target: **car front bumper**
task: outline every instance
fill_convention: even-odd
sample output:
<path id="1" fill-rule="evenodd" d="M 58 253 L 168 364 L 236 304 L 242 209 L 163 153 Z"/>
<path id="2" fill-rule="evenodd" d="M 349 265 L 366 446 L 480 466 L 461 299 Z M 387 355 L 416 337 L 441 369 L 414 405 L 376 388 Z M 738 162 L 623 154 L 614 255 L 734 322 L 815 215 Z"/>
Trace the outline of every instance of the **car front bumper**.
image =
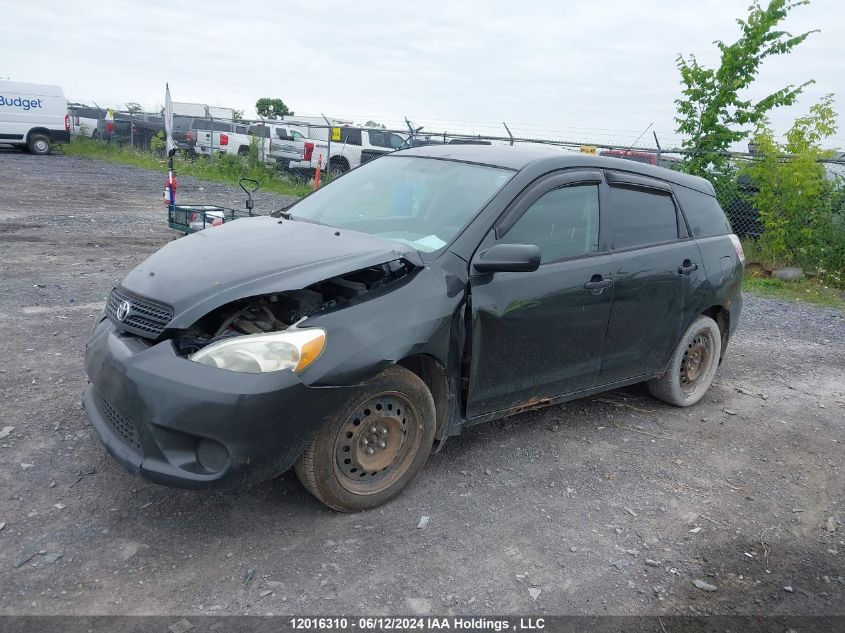
<path id="1" fill-rule="evenodd" d="M 128 470 L 160 484 L 192 488 L 231 488 L 269 479 L 289 469 L 321 425 L 338 410 L 353 390 L 349 387 L 308 387 L 291 371 L 251 374 L 226 371 L 195 363 L 179 356 L 170 340 L 157 343 L 118 332 L 107 318 L 102 320 L 94 329 L 86 347 L 85 366 L 90 382 L 84 393 L 83 404 L 94 429 L 110 454 Z"/>

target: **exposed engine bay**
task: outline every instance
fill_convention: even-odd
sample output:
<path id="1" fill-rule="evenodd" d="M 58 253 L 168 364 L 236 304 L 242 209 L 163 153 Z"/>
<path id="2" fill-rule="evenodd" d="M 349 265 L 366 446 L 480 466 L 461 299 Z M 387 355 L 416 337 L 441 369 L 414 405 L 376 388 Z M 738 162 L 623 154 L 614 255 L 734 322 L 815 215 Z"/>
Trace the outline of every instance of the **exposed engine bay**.
<path id="1" fill-rule="evenodd" d="M 188 356 L 211 343 L 231 337 L 284 330 L 307 317 L 319 313 L 341 308 L 374 297 L 373 292 L 409 276 L 415 265 L 401 258 L 383 264 L 354 271 L 322 281 L 302 289 L 292 290 L 234 301 L 214 310 L 200 319 L 189 328 L 176 332 L 173 338 L 180 353 Z"/>

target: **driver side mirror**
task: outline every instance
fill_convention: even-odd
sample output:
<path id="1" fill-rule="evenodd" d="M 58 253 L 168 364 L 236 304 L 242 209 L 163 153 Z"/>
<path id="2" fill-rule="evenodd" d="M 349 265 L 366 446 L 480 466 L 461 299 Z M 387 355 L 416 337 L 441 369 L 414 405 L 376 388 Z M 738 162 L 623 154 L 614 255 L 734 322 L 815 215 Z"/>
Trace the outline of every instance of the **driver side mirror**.
<path id="1" fill-rule="evenodd" d="M 481 273 L 508 272 L 534 272 L 540 267 L 541 258 L 539 246 L 526 244 L 497 244 L 479 254 L 473 265 L 474 270 Z"/>

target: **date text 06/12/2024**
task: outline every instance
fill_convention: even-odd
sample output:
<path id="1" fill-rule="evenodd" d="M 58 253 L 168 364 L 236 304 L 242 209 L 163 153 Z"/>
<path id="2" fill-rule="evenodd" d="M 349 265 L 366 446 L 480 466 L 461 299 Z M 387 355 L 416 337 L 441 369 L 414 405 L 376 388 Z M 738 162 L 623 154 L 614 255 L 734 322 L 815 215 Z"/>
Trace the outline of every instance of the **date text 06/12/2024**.
<path id="1" fill-rule="evenodd" d="M 323 630 L 327 631 L 360 630 L 428 631 L 439 630 L 503 631 L 510 630 L 541 630 L 545 628 L 544 618 L 518 618 L 514 621 L 492 618 L 451 616 L 447 617 L 380 617 L 351 618 L 341 617 L 293 617 L 288 621 L 293 630 Z"/>

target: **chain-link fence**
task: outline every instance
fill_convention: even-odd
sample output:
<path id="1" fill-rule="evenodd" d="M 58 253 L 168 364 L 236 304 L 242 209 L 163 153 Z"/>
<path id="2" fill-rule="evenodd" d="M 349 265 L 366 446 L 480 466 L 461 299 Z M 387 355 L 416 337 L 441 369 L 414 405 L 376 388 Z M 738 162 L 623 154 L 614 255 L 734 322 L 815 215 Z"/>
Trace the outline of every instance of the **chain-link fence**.
<path id="1" fill-rule="evenodd" d="M 458 131 L 434 131 L 405 119 L 403 127 L 394 120 L 391 127 L 354 125 L 350 119 L 326 117 L 287 117 L 283 120 L 245 120 L 237 118 L 234 110 L 201 104 L 174 102 L 174 139 L 178 148 L 190 155 L 246 154 L 249 146 L 256 146 L 258 161 L 280 169 L 293 169 L 312 176 L 316 167 L 331 175 L 338 175 L 388 152 L 411 147 L 451 144 L 501 145 L 541 145 L 567 152 L 579 152 L 618 158 L 675 170 L 683 170 L 685 150 L 661 148 L 657 134 L 653 134 L 640 144 L 643 134 L 631 145 L 618 144 L 614 140 L 597 135 L 604 142 L 591 142 L 589 138 L 554 138 L 515 134 L 503 123 L 503 135 L 486 128 L 482 134 L 472 134 L 470 129 Z M 744 167 L 758 158 L 752 152 L 737 152 L 729 155 L 735 176 L 713 174 L 710 179 L 735 233 L 743 239 L 758 239 L 765 231 L 757 203 L 758 189 L 753 180 L 745 173 Z M 117 112 L 110 120 L 95 121 L 96 137 L 149 150 L 151 138 L 164 130 L 162 113 Z M 845 199 L 845 153 L 834 159 L 822 161 L 827 177 L 839 192 L 837 200 Z M 287 151 L 309 142 L 312 148 L 297 155 Z M 835 208 L 834 212 L 845 216 L 845 210 Z M 647 145 L 653 138 L 654 146 Z"/>

